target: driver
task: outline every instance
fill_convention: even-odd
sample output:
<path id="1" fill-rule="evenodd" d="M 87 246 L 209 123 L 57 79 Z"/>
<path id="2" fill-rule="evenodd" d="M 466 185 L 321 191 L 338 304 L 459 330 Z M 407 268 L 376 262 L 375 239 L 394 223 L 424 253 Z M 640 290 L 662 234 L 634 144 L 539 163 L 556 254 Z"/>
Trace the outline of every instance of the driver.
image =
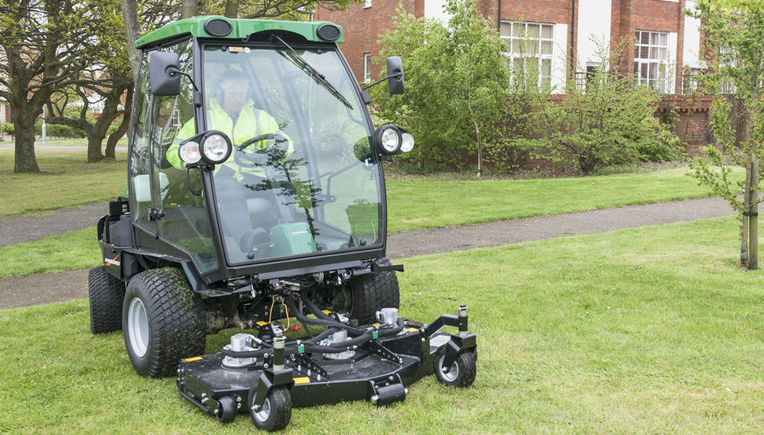
<path id="1" fill-rule="evenodd" d="M 229 258 L 235 262 L 245 261 L 255 246 L 266 244 L 268 237 L 266 228 L 272 225 L 274 200 L 273 193 L 266 192 L 256 186 L 266 186 L 267 175 L 263 165 L 239 164 L 233 154 L 240 152 L 236 147 L 260 135 L 279 133 L 287 139 L 275 144 L 286 148 L 284 154 L 278 158 L 283 162 L 293 153 L 293 143 L 280 129 L 275 119 L 267 112 L 255 108 L 254 103 L 249 97 L 249 80 L 244 72 L 229 68 L 221 76 L 214 98 L 209 101 L 207 115 L 207 129 L 220 131 L 227 134 L 235 148 L 230 158 L 215 168 L 215 181 L 218 205 L 221 210 L 220 217 L 225 237 Z M 167 161 L 175 168 L 185 169 L 178 152 L 179 144 L 196 134 L 193 118 L 181 127 L 174 142 L 166 152 Z M 269 143 L 267 139 L 253 144 L 247 146 L 263 150 Z M 235 251 L 232 247 L 238 246 L 242 252 Z"/>
<path id="2" fill-rule="evenodd" d="M 254 103 L 249 97 L 249 80 L 245 73 L 239 70 L 229 69 L 222 73 L 214 98 L 210 99 L 207 114 L 207 127 L 225 133 L 230 138 L 233 145 L 235 146 L 259 135 L 276 133 L 280 131 L 279 125 L 271 115 L 264 111 L 255 108 Z M 174 168 L 183 169 L 184 165 L 178 153 L 179 144 L 195 134 L 194 120 L 192 119 L 183 125 L 177 135 L 174 143 L 167 149 L 166 156 L 168 161 Z M 222 164 L 237 172 L 237 181 L 242 181 L 242 167 L 235 163 L 234 159 L 230 158 Z M 247 173 L 256 173 L 261 177 L 266 177 L 261 168 L 248 167 Z M 293 142 L 288 138 L 285 157 L 291 155 L 293 151 Z M 261 148 L 267 146 L 267 141 L 262 141 L 257 144 L 249 145 Z"/>

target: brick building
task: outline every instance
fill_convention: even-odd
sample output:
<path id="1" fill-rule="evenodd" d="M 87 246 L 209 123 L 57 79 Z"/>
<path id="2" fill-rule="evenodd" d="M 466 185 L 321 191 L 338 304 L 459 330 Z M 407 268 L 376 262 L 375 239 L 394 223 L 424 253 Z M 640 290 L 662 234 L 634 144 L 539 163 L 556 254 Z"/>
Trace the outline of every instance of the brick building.
<path id="1" fill-rule="evenodd" d="M 557 92 L 565 92 L 565 78 L 572 67 L 581 75 L 594 66 L 596 44 L 592 41 L 592 37 L 609 42 L 612 48 L 625 37 L 637 37 L 636 47 L 627 55 L 634 58 L 634 70 L 640 81 L 668 94 L 681 92 L 683 71 L 699 68 L 700 28 L 698 20 L 684 16 L 682 8 L 694 8 L 694 0 L 480 0 L 477 6 L 480 12 L 495 22 L 496 29 L 507 42 L 511 57 L 520 47 L 523 40 L 539 44 L 535 56 L 542 79 L 554 86 Z M 413 16 L 448 20 L 443 11 L 444 0 L 367 0 L 361 4 L 355 4 L 343 11 L 334 11 L 318 7 L 314 19 L 332 21 L 343 27 L 346 41 L 342 48 L 359 82 L 378 78 L 380 66 L 371 64 L 371 59 L 379 54 L 378 36 L 392 26 L 391 19 L 400 3 Z"/>
<path id="2" fill-rule="evenodd" d="M 479 0 L 477 7 L 481 13 L 490 18 L 499 34 L 508 44 L 510 57 L 516 62 L 527 62 L 529 58 L 515 54 L 523 40 L 536 45 L 533 60 L 537 62 L 541 80 L 553 87 L 555 93 L 565 93 L 568 73 L 574 69 L 577 78 L 585 80 L 587 70 L 596 67 L 596 44 L 592 40 L 608 41 L 612 49 L 625 37 L 635 38 L 636 42 L 625 55 L 627 64 L 631 63 L 637 80 L 666 94 L 655 116 L 664 120 L 668 110 L 675 111 L 674 131 L 686 144 L 689 155 L 696 155 L 701 147 L 713 141 L 709 126 L 711 98 L 707 96 L 685 100 L 683 94 L 683 78 L 703 68 L 700 56 L 702 37 L 699 20 L 685 16 L 683 9 L 694 9 L 695 0 Z M 372 59 L 379 54 L 378 36 L 392 27 L 391 19 L 400 3 L 413 16 L 448 20 L 442 8 L 446 0 L 367 0 L 361 4 L 354 4 L 344 11 L 334 11 L 318 7 L 314 19 L 335 22 L 343 27 L 345 38 L 342 49 L 359 82 L 367 82 L 379 78 L 381 66 L 372 64 Z"/>

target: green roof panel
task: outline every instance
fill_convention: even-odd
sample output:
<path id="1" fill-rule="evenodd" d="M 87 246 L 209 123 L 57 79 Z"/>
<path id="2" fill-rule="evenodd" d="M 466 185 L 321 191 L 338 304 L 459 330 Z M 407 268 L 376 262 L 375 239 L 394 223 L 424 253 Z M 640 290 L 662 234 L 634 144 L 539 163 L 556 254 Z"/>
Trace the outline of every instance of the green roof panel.
<path id="1" fill-rule="evenodd" d="M 327 22 L 304 22 L 248 19 L 231 19 L 220 16 L 199 16 L 175 21 L 149 33 L 136 40 L 135 47 L 140 48 L 187 34 L 199 38 L 222 38 L 207 33 L 204 28 L 204 24 L 210 19 L 223 19 L 232 25 L 232 31 L 223 39 L 243 40 L 255 33 L 274 30 L 286 31 L 302 35 L 307 41 L 322 42 L 328 42 L 317 36 L 317 29 L 325 24 L 335 24 Z M 343 42 L 342 28 L 336 25 L 340 30 L 340 36 L 335 42 Z"/>

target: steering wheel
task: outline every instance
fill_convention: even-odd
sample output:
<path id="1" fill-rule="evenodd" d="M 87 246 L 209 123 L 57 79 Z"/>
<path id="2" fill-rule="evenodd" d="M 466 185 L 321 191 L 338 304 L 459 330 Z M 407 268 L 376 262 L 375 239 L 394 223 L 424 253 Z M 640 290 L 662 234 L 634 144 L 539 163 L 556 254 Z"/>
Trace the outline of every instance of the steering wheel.
<path id="1" fill-rule="evenodd" d="M 240 165 L 244 163 L 244 160 L 260 165 L 265 164 L 269 159 L 280 160 L 287 154 L 289 146 L 289 140 L 283 133 L 278 132 L 274 133 L 257 135 L 236 146 L 236 149 L 241 152 L 234 153 L 235 161 Z M 263 141 L 268 141 L 268 145 L 262 148 L 250 146 Z"/>

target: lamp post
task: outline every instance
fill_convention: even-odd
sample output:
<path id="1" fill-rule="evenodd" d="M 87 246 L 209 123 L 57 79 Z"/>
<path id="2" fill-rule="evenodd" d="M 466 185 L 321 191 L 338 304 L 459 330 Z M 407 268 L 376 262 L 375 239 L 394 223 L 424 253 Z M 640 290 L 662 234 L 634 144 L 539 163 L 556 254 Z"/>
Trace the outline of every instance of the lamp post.
<path id="1" fill-rule="evenodd" d="M 313 23 L 314 11 L 309 11 L 303 6 L 299 6 L 295 11 L 301 14 L 309 15 L 309 21 Z"/>

